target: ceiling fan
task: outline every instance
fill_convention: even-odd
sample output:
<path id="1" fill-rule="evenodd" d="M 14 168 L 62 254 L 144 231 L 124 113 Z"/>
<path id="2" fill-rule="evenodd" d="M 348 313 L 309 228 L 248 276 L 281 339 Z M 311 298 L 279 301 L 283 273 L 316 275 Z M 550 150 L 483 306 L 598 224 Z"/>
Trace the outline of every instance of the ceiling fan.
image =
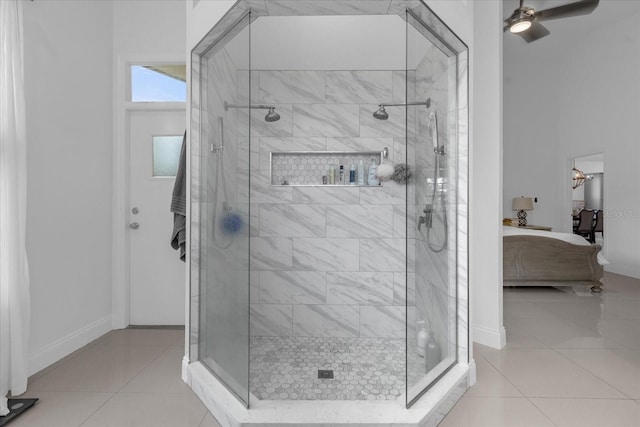
<path id="1" fill-rule="evenodd" d="M 520 7 L 514 11 L 512 15 L 504 21 L 505 23 L 504 32 L 509 31 L 520 36 L 529 44 L 534 41 L 551 34 L 540 22 L 550 20 L 590 14 L 599 4 L 599 0 L 583 0 L 547 9 L 537 11 L 531 7 L 523 6 L 523 0 L 520 0 Z"/>

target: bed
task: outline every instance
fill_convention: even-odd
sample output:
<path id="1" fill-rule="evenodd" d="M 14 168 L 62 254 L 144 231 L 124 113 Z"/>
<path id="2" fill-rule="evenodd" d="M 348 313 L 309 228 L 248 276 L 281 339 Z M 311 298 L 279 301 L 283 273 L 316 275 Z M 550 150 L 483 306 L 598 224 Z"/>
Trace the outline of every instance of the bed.
<path id="1" fill-rule="evenodd" d="M 591 244 L 580 236 L 572 234 L 523 229 L 507 226 L 503 226 L 503 286 L 563 286 L 590 285 L 593 292 L 602 292 L 603 265 L 608 263 L 601 253 L 601 246 L 597 244 Z"/>

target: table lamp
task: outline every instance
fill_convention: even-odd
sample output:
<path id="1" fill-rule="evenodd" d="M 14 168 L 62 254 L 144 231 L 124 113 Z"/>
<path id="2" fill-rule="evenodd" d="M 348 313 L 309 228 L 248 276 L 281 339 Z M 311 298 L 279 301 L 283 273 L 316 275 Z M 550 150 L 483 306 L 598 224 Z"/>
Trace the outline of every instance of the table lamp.
<path id="1" fill-rule="evenodd" d="M 527 226 L 527 221 L 526 216 L 527 218 L 526 210 L 533 210 L 533 201 L 531 197 L 521 197 L 519 198 L 513 198 L 512 205 L 512 210 L 518 211 L 517 215 L 518 221 L 518 226 Z"/>

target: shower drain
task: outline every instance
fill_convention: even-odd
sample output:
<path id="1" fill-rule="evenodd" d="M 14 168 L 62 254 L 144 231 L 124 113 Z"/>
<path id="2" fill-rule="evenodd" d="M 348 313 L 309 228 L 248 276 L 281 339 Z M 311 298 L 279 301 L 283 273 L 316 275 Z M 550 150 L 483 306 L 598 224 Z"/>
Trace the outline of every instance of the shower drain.
<path id="1" fill-rule="evenodd" d="M 321 379 L 334 379 L 334 375 L 333 370 L 318 370 L 318 378 Z"/>

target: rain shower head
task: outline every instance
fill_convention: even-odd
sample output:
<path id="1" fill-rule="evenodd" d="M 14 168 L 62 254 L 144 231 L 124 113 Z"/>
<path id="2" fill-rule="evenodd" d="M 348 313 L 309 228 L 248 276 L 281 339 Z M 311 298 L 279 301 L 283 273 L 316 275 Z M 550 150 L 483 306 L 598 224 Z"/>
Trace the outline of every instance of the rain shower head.
<path id="1" fill-rule="evenodd" d="M 379 109 L 373 113 L 373 117 L 379 120 L 386 120 L 390 117 L 389 116 L 385 109 L 384 105 L 380 104 L 379 107 Z"/>
<path id="2" fill-rule="evenodd" d="M 280 116 L 275 110 L 275 106 L 265 105 L 236 105 L 230 104 L 225 101 L 224 104 L 225 112 L 230 108 L 236 108 L 259 109 L 267 109 L 269 110 L 265 117 L 265 121 L 270 123 L 280 120 Z"/>
<path id="3" fill-rule="evenodd" d="M 373 113 L 373 117 L 379 120 L 388 120 L 389 116 L 384 107 L 393 106 L 410 106 L 423 105 L 429 108 L 431 103 L 430 97 L 424 102 L 402 103 L 385 103 L 379 104 L 379 109 Z"/>
<path id="4" fill-rule="evenodd" d="M 268 122 L 275 122 L 279 120 L 280 120 L 280 115 L 275 111 L 275 107 L 271 107 L 273 108 L 269 108 L 269 110 L 265 117 L 265 121 Z"/>

